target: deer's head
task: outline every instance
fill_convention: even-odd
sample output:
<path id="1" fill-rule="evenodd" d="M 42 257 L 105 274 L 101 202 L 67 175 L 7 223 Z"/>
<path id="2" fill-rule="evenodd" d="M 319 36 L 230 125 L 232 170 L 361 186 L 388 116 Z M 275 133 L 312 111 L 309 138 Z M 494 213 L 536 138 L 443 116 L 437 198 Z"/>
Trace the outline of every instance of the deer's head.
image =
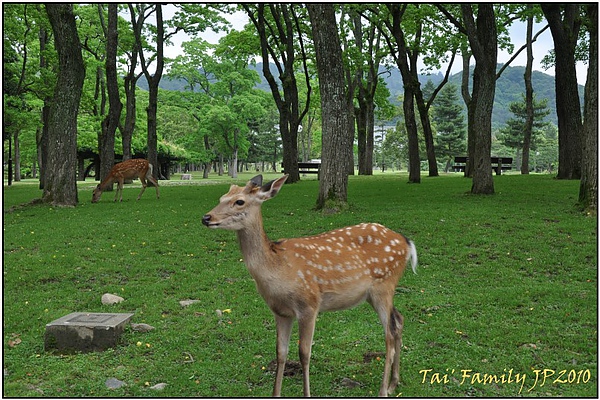
<path id="1" fill-rule="evenodd" d="M 100 184 L 98 184 L 94 189 L 92 195 L 92 203 L 97 203 L 99 200 L 102 194 L 102 191 L 100 187 Z"/>
<path id="2" fill-rule="evenodd" d="M 260 221 L 260 208 L 263 202 L 272 198 L 278 193 L 288 176 L 287 175 L 262 185 L 262 175 L 258 175 L 253 178 L 243 187 L 235 185 L 231 185 L 229 192 L 222 196 L 218 205 L 212 210 L 203 216 L 202 223 L 210 228 L 219 228 L 237 231 Z"/>

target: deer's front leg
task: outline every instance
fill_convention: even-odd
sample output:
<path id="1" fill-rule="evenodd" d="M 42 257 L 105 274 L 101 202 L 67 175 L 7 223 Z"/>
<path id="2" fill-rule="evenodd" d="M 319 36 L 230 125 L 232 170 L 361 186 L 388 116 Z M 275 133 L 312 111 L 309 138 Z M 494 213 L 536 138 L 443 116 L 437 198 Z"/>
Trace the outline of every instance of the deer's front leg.
<path id="1" fill-rule="evenodd" d="M 310 390 L 309 369 L 312 344 L 317 314 L 319 313 L 315 310 L 310 310 L 310 312 L 306 312 L 298 318 L 299 332 L 300 343 L 299 348 L 299 354 L 303 375 L 303 388 L 305 397 L 310 397 Z"/>
<path id="2" fill-rule="evenodd" d="M 289 349 L 289 342 L 294 319 L 291 317 L 286 317 L 275 315 L 277 335 L 277 345 L 276 349 L 277 359 L 276 376 L 273 393 L 273 397 L 280 397 L 281 395 L 282 383 L 285 366 Z"/>
<path id="3" fill-rule="evenodd" d="M 123 183 L 121 180 L 117 180 L 117 187 L 115 195 L 114 202 L 121 201 L 122 201 L 122 191 Z M 121 194 L 120 199 L 119 196 L 120 192 Z"/>

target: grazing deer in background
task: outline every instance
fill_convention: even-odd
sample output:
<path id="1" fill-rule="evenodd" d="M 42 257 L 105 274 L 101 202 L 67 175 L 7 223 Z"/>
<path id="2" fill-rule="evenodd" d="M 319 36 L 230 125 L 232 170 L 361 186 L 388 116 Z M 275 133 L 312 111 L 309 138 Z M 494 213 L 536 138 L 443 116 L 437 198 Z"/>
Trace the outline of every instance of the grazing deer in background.
<path id="1" fill-rule="evenodd" d="M 118 183 L 114 201 L 119 197 L 119 201 L 122 201 L 122 197 L 123 185 L 125 180 L 139 178 L 142 184 L 142 188 L 137 198 L 139 201 L 147 186 L 146 180 L 150 181 L 156 188 L 157 199 L 159 196 L 159 187 L 158 183 L 152 176 L 153 166 L 146 159 L 130 159 L 114 165 L 109 174 L 101 183 L 97 185 L 93 192 L 92 203 L 96 203 L 101 198 L 102 192 L 111 187 L 114 182 Z"/>
<path id="2" fill-rule="evenodd" d="M 417 257 L 416 248 L 409 239 L 379 224 L 360 224 L 309 237 L 270 241 L 264 231 L 261 210 L 262 203 L 274 197 L 287 179 L 287 175 L 263 185 L 262 176 L 258 175 L 250 180 L 245 187 L 231 186 L 229 192 L 222 196 L 218 205 L 204 216 L 202 222 L 209 227 L 236 231 L 245 263 L 256 284 L 258 290 L 274 314 L 277 334 L 277 366 L 273 396 L 280 396 L 283 376 L 293 321 L 297 318 L 299 327 L 299 354 L 303 372 L 303 387 L 305 396 L 310 396 L 309 365 L 316 318 L 319 312 L 347 309 L 367 301 L 376 310 L 385 332 L 386 356 L 382 384 L 379 393 L 381 397 L 394 392 L 399 380 L 399 356 L 402 344 L 403 316 L 394 307 L 393 300 L 395 289 L 408 261 L 412 258 L 412 269 L 416 273 Z"/>

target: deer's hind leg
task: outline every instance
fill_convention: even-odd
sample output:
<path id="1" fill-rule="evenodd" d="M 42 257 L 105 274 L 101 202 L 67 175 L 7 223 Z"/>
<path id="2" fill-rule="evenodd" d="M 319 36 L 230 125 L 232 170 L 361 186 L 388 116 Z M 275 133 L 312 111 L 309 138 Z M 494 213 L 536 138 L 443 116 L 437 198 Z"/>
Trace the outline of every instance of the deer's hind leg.
<path id="1" fill-rule="evenodd" d="M 161 198 L 160 197 L 159 191 L 159 187 L 158 183 L 156 179 L 150 175 L 146 177 L 148 178 L 147 179 L 155 186 L 157 199 Z"/>
<path id="2" fill-rule="evenodd" d="M 394 287 L 391 291 L 381 287 L 381 290 L 371 294 L 367 300 L 372 306 L 377 313 L 384 330 L 385 335 L 386 353 L 382 382 L 380 387 L 379 396 L 386 397 L 394 391 L 398 383 L 399 377 L 399 359 L 402 325 L 403 319 L 400 313 L 393 307 L 393 301 Z M 392 378 L 390 383 L 390 377 Z"/>
<path id="3" fill-rule="evenodd" d="M 392 367 L 391 381 L 388 389 L 388 393 L 393 393 L 397 386 L 399 382 L 399 361 L 402 345 L 402 335 L 403 325 L 404 319 L 402 315 L 397 309 L 393 308 L 392 313 L 391 312 L 392 317 L 390 321 L 390 327 L 395 338 L 394 342 L 395 350 Z"/>
<path id="4" fill-rule="evenodd" d="M 144 177 L 142 176 L 139 177 L 139 178 L 142 185 L 142 188 L 137 198 L 137 200 L 141 200 L 140 199 L 144 192 L 147 186 L 147 183 Z"/>
<path id="5" fill-rule="evenodd" d="M 145 177 L 145 178 L 153 184 L 156 190 L 157 199 L 161 198 L 160 197 L 159 190 L 159 185 L 157 181 L 152 175 L 153 169 L 152 164 L 149 164 L 149 169 Z"/>

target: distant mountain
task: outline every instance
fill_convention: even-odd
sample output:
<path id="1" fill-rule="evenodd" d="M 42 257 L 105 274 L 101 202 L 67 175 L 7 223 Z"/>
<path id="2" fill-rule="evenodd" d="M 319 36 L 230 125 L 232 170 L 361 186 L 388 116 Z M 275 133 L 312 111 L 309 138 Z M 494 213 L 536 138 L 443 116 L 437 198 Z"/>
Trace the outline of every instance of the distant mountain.
<path id="1" fill-rule="evenodd" d="M 508 109 L 510 102 L 520 101 L 525 94 L 524 79 L 525 66 L 508 67 L 497 81 L 494 106 L 492 118 L 492 126 L 497 127 L 502 126 L 512 115 Z M 532 72 L 532 83 L 537 99 L 548 98 L 548 107 L 551 113 L 545 118 L 557 126 L 555 87 L 553 76 L 537 71 Z M 390 102 L 398 104 L 398 99 L 403 93 L 402 77 L 397 68 L 392 68 L 389 74 L 383 74 L 384 80 L 391 94 Z M 185 81 L 164 76 L 160 83 L 160 88 L 166 90 L 185 91 Z M 258 72 L 262 81 L 255 87 L 270 92 L 268 84 L 262 73 L 262 63 L 257 63 L 257 66 L 249 66 Z M 420 82 L 423 86 L 429 78 L 436 86 L 443 78 L 443 74 L 419 75 Z M 461 81 L 461 72 L 450 76 L 449 81 L 460 87 Z M 143 75 L 138 81 L 138 87 L 144 90 L 148 90 L 147 81 Z M 275 64 L 270 64 L 271 71 L 276 78 L 278 74 Z M 584 87 L 579 85 L 580 100 L 583 104 Z M 503 65 L 499 64 L 498 69 Z"/>

